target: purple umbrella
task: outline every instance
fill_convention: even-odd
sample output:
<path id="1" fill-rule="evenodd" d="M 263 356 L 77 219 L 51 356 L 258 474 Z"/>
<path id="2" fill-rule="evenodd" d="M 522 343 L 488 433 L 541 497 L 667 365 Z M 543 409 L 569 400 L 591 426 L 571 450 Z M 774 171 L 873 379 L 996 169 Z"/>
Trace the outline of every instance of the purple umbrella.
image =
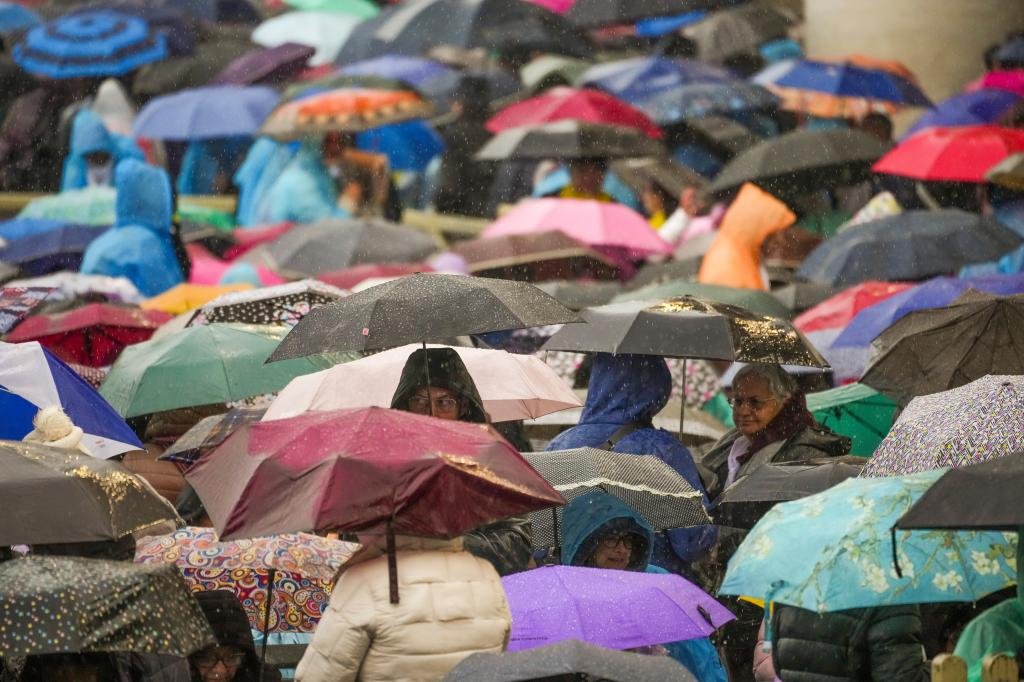
<path id="1" fill-rule="evenodd" d="M 735 617 L 728 610 L 696 586 L 676 574 L 635 572 L 568 566 L 550 566 L 502 577 L 512 616 L 512 631 L 507 651 L 517 651 L 539 647 L 569 639 L 576 639 L 595 645 L 619 650 L 705 637 Z"/>
<path id="2" fill-rule="evenodd" d="M 193 140 L 252 135 L 256 133 L 266 118 L 278 102 L 279 96 L 273 89 L 262 86 L 244 87 L 228 85 L 187 89 L 151 100 L 140 112 L 133 126 L 134 136 L 168 140 Z"/>
<path id="3" fill-rule="evenodd" d="M 315 52 L 315 48 L 295 43 L 285 43 L 275 47 L 263 48 L 246 53 L 232 62 L 211 81 L 210 85 L 278 85 L 294 79 L 306 66 L 308 61 Z"/>
<path id="4" fill-rule="evenodd" d="M 402 81 L 420 89 L 433 82 L 442 79 L 457 79 L 459 72 L 434 60 L 400 55 L 386 55 L 378 57 L 354 62 L 340 69 L 339 74 L 353 76 L 370 76 Z"/>
<path id="5" fill-rule="evenodd" d="M 1010 91 L 985 88 L 950 97 L 937 104 L 935 108 L 922 115 L 918 120 L 900 139 L 904 139 L 927 127 L 952 127 L 995 123 L 1015 104 L 1022 99 L 1020 95 Z"/>

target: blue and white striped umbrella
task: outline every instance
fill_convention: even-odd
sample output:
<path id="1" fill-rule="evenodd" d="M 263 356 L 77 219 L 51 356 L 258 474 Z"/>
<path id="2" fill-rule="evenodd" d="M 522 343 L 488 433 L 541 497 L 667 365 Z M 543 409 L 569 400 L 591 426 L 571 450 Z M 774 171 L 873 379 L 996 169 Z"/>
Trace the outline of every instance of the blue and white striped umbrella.
<path id="1" fill-rule="evenodd" d="M 164 59 L 169 55 L 165 36 L 152 30 L 146 21 L 136 16 L 111 10 L 101 9 L 75 12 L 31 29 L 13 51 L 13 59 L 21 67 L 33 74 L 56 79 L 114 76 L 124 75 L 146 64 Z"/>

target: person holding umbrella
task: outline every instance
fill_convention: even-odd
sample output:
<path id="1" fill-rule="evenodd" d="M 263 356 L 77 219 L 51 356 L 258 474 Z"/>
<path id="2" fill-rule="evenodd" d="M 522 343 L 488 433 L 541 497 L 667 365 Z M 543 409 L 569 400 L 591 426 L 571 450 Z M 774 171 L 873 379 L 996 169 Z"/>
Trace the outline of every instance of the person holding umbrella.
<path id="1" fill-rule="evenodd" d="M 271 665 L 261 664 L 254 645 L 248 617 L 234 593 L 229 590 L 218 589 L 193 593 L 213 632 L 216 643 L 192 654 L 189 658 L 192 682 L 276 682 L 282 679 L 277 669 Z"/>

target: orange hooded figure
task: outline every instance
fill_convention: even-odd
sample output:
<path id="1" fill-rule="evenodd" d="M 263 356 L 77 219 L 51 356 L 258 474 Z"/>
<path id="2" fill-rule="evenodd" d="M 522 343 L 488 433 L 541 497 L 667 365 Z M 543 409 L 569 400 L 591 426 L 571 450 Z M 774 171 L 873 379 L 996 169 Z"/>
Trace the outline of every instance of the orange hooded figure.
<path id="1" fill-rule="evenodd" d="M 769 193 L 750 183 L 745 183 L 723 218 L 716 238 L 703 258 L 698 277 L 699 283 L 742 288 L 766 290 L 766 285 L 762 277 L 760 251 L 763 242 L 769 235 L 785 229 L 796 222 L 796 215 L 781 201 Z"/>

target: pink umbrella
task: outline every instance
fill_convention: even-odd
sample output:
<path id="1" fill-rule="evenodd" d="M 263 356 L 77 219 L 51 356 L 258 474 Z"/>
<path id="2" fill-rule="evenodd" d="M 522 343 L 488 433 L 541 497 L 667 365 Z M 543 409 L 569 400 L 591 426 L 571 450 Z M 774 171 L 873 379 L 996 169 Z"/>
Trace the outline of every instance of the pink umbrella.
<path id="1" fill-rule="evenodd" d="M 271 242 L 290 230 L 295 223 L 283 222 L 263 226 L 238 228 L 232 231 L 232 235 L 235 245 L 228 249 L 224 254 L 225 259 L 231 261 L 237 258 L 253 248 L 261 244 Z"/>
<path id="2" fill-rule="evenodd" d="M 978 79 L 968 84 L 964 89 L 968 92 L 986 88 L 996 89 L 1009 91 L 1024 96 L 1024 69 L 1013 70 L 992 71 L 985 74 Z"/>
<path id="3" fill-rule="evenodd" d="M 195 284 L 218 284 L 226 271 L 231 267 L 231 263 L 219 260 L 198 244 L 187 244 L 186 249 L 193 265 L 189 277 L 189 282 Z M 262 266 L 255 267 L 263 286 L 281 284 L 287 281 L 272 271 Z"/>
<path id="4" fill-rule="evenodd" d="M 521 201 L 503 216 L 491 224 L 480 234 L 484 237 L 495 237 L 558 230 L 587 245 L 614 255 L 624 252 L 633 259 L 655 254 L 669 254 L 673 250 L 638 212 L 620 204 L 588 200 L 545 198 Z"/>
<path id="5" fill-rule="evenodd" d="M 558 14 L 564 14 L 568 12 L 574 4 L 576 0 L 528 0 L 532 3 L 538 5 Z"/>
<path id="6" fill-rule="evenodd" d="M 498 350 L 454 347 L 465 364 L 480 394 L 485 410 L 493 422 L 535 418 L 558 411 L 582 406 L 578 398 L 556 372 L 535 356 L 513 354 Z M 393 395 L 397 389 L 403 368 L 411 353 L 421 347 L 417 343 L 386 351 L 351 362 L 336 365 L 326 370 L 296 378 L 281 391 L 262 419 L 268 421 L 291 417 L 310 411 L 323 411 L 371 406 L 390 407 Z M 351 390 L 355 386 L 360 387 L 358 391 Z"/>

